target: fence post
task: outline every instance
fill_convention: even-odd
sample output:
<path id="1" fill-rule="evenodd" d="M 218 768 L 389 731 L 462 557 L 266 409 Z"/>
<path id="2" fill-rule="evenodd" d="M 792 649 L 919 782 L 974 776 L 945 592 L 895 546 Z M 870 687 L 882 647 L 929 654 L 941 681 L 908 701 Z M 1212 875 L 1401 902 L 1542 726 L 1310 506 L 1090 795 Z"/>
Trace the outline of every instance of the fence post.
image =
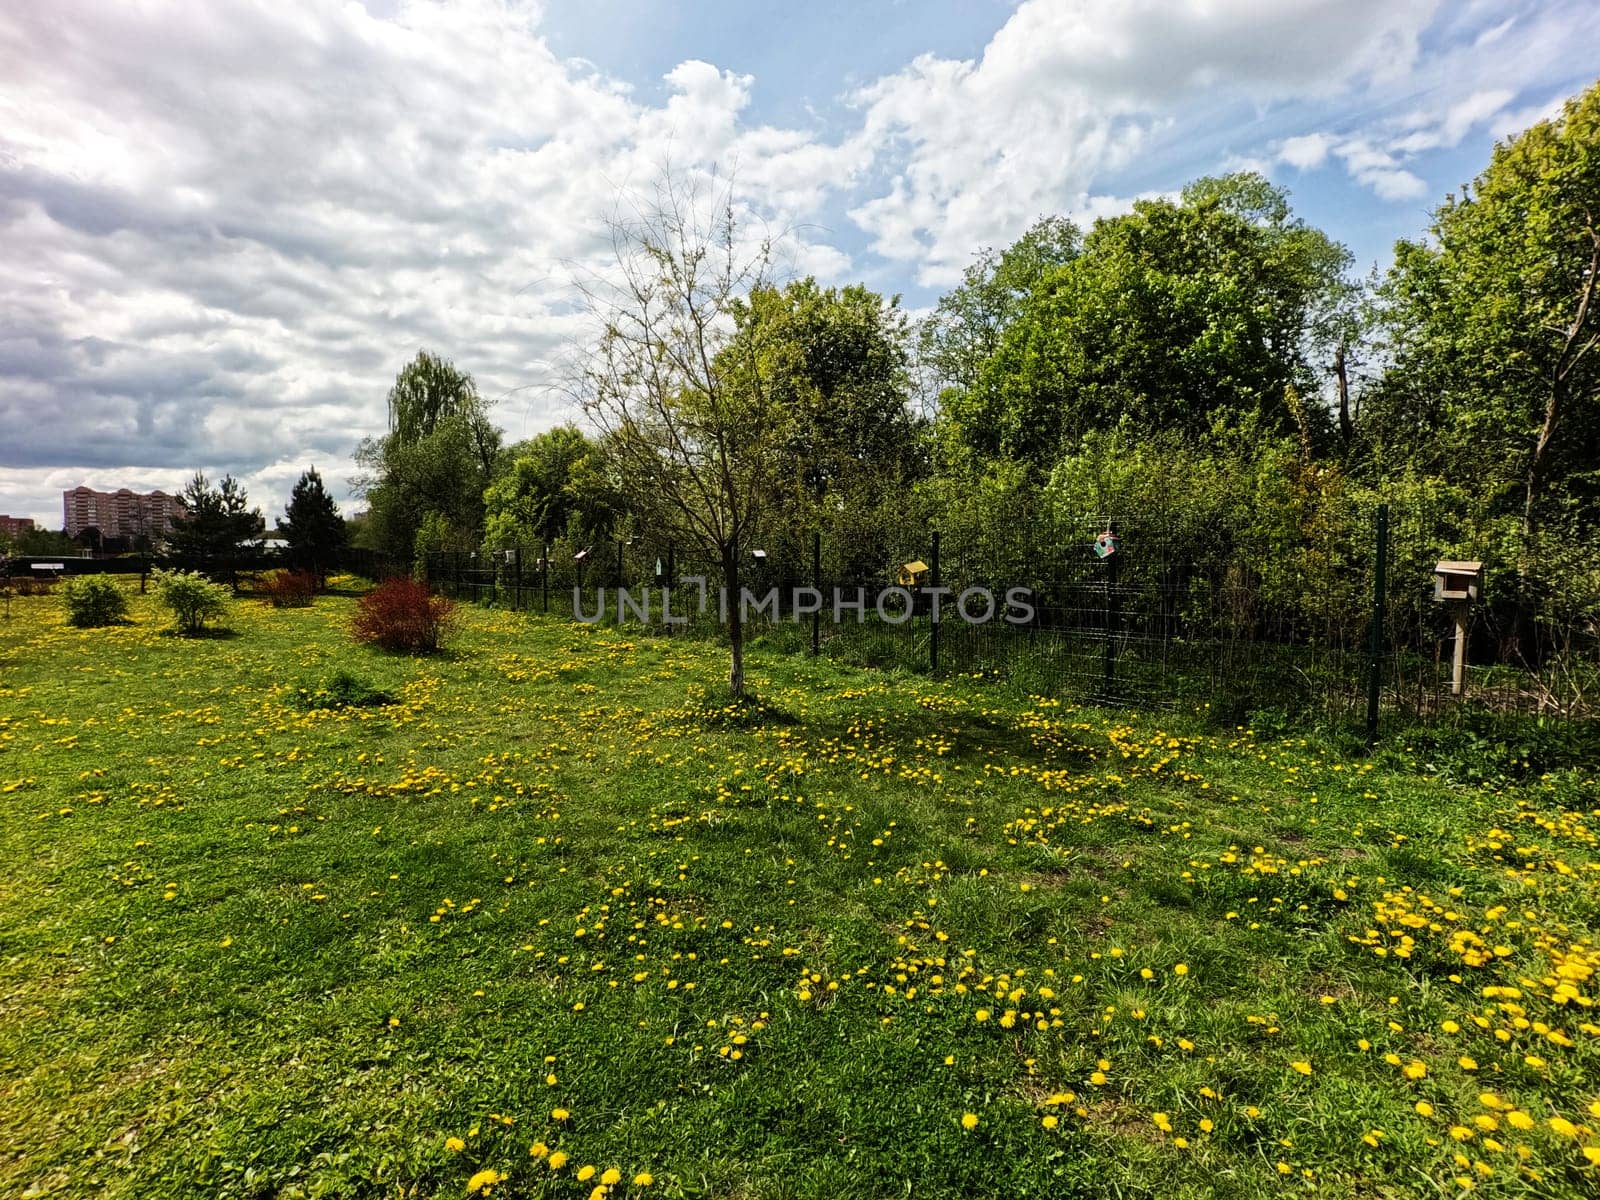
<path id="1" fill-rule="evenodd" d="M 1380 504 L 1377 509 L 1376 546 L 1374 569 L 1374 594 L 1369 637 L 1367 684 L 1366 736 L 1368 747 L 1374 745 L 1378 737 L 1386 582 L 1389 508 L 1387 504 Z"/>
<path id="2" fill-rule="evenodd" d="M 820 653 L 821 566 L 821 536 L 820 529 L 816 529 L 813 535 L 812 585 L 818 596 L 818 608 L 812 613 L 811 648 L 812 657 L 818 657 Z"/>
<path id="3" fill-rule="evenodd" d="M 1110 551 L 1105 557 L 1106 638 L 1103 674 L 1103 695 L 1109 700 L 1114 694 L 1116 661 L 1116 638 L 1120 631 L 1121 599 L 1118 583 L 1120 571 L 1120 550 L 1115 541 L 1115 522 L 1107 521 L 1106 533 L 1111 535 Z"/>
<path id="4" fill-rule="evenodd" d="M 668 539 L 666 546 L 665 583 L 666 595 L 670 597 L 670 592 L 675 589 L 676 580 L 675 555 L 675 543 L 674 539 Z M 670 636 L 673 628 L 663 620 L 663 631 Z M 670 600 L 664 598 L 663 602 L 664 610 L 670 606 Z"/>
<path id="5" fill-rule="evenodd" d="M 548 614 L 549 608 L 550 544 L 546 540 L 543 545 L 541 564 L 542 608 L 543 613 Z"/>
<path id="6" fill-rule="evenodd" d="M 937 590 L 940 586 L 940 532 L 934 529 L 931 534 L 931 582 L 933 603 L 930 607 L 930 671 L 936 675 L 939 669 L 939 625 L 938 602 L 939 594 Z"/>

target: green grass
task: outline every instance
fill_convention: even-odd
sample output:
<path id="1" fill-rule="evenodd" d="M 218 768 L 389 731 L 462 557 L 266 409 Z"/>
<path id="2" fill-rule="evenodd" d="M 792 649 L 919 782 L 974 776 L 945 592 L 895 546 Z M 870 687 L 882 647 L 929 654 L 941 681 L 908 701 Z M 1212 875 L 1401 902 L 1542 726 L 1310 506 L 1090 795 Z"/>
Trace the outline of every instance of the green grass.
<path id="1" fill-rule="evenodd" d="M 0 632 L 0 1196 L 462 1196 L 478 1171 L 502 1174 L 495 1196 L 586 1197 L 613 1165 L 616 1197 L 1457 1195 L 1586 1196 L 1600 1189 L 1582 1150 L 1600 1145 L 1596 795 L 1584 771 L 1471 790 L 1424 777 L 1400 745 L 1366 762 L 1319 743 L 1019 698 L 969 680 L 873 673 L 756 648 L 749 662 L 759 706 L 723 705 L 715 645 L 474 609 L 450 653 L 426 660 L 382 655 L 349 642 L 350 599 L 325 597 L 303 611 L 236 603 L 229 637 L 169 637 L 149 598 L 135 598 L 130 626 L 70 630 L 53 598 L 19 598 Z M 534 1144 L 569 1156 L 555 1171 Z"/>

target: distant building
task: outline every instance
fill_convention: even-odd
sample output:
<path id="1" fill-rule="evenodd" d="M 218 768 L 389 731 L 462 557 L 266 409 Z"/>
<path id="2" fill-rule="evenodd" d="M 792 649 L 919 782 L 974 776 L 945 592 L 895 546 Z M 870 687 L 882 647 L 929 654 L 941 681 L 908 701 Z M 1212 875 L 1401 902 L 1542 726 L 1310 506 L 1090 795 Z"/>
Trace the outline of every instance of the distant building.
<path id="1" fill-rule="evenodd" d="M 35 524 L 31 518 L 0 515 L 0 537 L 16 539 L 34 530 Z"/>
<path id="2" fill-rule="evenodd" d="M 174 522 L 183 518 L 187 512 L 180 500 L 161 491 L 140 494 L 124 488 L 111 492 L 102 492 L 82 486 L 63 492 L 65 533 L 74 538 L 86 528 L 97 528 L 104 539 L 148 536 L 153 539 L 160 539 Z"/>

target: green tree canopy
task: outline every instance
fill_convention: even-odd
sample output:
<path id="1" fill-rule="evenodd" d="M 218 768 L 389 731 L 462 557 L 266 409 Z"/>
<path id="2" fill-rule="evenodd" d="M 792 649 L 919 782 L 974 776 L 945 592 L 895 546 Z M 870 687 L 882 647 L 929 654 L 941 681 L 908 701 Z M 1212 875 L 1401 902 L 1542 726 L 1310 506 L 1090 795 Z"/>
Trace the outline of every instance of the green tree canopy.
<path id="1" fill-rule="evenodd" d="M 1335 304 L 1349 252 L 1291 215 L 1286 193 L 1251 174 L 1196 181 L 1179 199 L 1138 201 L 1131 214 L 1097 221 L 1078 256 L 1039 280 L 967 393 L 948 393 L 943 411 L 955 443 L 984 457 L 1007 456 L 1047 471 L 1063 442 L 1130 417 L 1137 426 L 1194 437 L 1250 413 L 1266 428 L 1320 438 L 1329 422 L 1323 406 L 1296 398 L 1314 393 L 1318 382 L 1313 366 L 1319 318 Z"/>
<path id="2" fill-rule="evenodd" d="M 485 493 L 486 518 L 485 541 L 491 548 L 538 551 L 543 544 L 568 534 L 585 544 L 608 537 L 621 504 L 601 449 L 572 424 L 557 427 L 509 449 L 510 466 L 495 479 Z"/>
<path id="3" fill-rule="evenodd" d="M 1040 219 L 1003 252 L 986 247 L 966 269 L 961 283 L 941 298 L 918 332 L 919 361 L 937 389 L 968 389 L 975 385 L 983 366 L 998 347 L 1001 335 L 1021 311 L 1024 303 L 1040 280 L 1076 257 L 1082 246 L 1081 230 L 1067 218 L 1055 216 Z"/>
<path id="4" fill-rule="evenodd" d="M 812 530 L 822 529 L 831 551 L 852 544 L 859 555 L 877 563 L 873 534 L 883 532 L 883 511 L 923 469 L 923 432 L 908 408 L 910 326 L 897 301 L 859 285 L 825 289 L 808 277 L 782 286 L 760 286 L 731 306 L 737 331 L 716 364 L 736 388 L 767 387 L 783 421 L 775 445 L 774 489 L 762 523 L 761 538 L 784 561 L 797 562 L 808 556 Z"/>
<path id="5" fill-rule="evenodd" d="M 1600 197 L 1600 87 L 1599 83 L 1567 104 L 1563 113 L 1497 146 L 1487 169 L 1460 195 L 1451 195 L 1436 212 L 1429 241 L 1401 242 L 1381 295 L 1394 363 L 1364 421 L 1378 470 L 1412 467 L 1471 480 L 1496 511 L 1514 517 L 1524 542 L 1553 517 L 1592 514 L 1600 492 Z"/>

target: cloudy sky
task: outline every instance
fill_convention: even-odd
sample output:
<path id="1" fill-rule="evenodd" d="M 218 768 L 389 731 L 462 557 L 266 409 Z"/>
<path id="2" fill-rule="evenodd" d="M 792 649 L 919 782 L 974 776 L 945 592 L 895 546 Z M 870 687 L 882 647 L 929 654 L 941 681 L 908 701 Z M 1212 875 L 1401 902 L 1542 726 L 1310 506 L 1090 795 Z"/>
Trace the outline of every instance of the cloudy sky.
<path id="1" fill-rule="evenodd" d="M 1387 261 L 1394 238 L 1422 233 L 1432 204 L 1480 170 L 1495 139 L 1524 127 L 1600 74 L 1600 7 L 1591 0 L 736 0 L 342 0 L 6 0 L 0 7 L 0 511 L 61 526 L 61 489 L 78 485 L 177 488 L 194 468 L 240 476 L 271 517 L 304 465 L 315 463 L 343 499 L 355 443 L 383 427 L 385 393 L 397 369 L 426 346 L 473 372 L 511 438 L 531 435 L 564 417 L 550 371 L 576 333 L 572 278 L 599 261 L 618 192 L 648 186 L 663 167 L 731 169 L 743 199 L 795 238 L 795 266 L 833 284 L 861 280 L 923 308 L 953 282 L 978 247 L 1007 244 L 1041 214 L 1105 215 L 1203 174 L 1250 166 L 1291 188 L 1298 212 L 1351 246 L 1363 268 Z"/>

